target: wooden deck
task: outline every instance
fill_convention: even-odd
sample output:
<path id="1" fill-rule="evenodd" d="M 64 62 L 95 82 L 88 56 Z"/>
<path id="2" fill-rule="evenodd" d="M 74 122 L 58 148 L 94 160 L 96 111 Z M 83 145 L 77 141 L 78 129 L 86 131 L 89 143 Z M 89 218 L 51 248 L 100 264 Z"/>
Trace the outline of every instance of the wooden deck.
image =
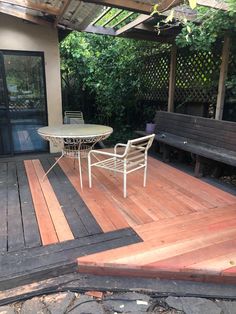
<path id="1" fill-rule="evenodd" d="M 74 271 L 97 274 L 125 276 L 133 276 L 232 283 L 236 283 L 236 197 L 153 158 L 149 157 L 148 183 L 146 188 L 142 188 L 142 172 L 128 175 L 128 199 L 122 197 L 122 179 L 118 174 L 115 178 L 112 173 L 97 168 L 93 173 L 93 188 L 89 190 L 85 160 L 83 164 L 84 190 L 80 189 L 78 169 L 74 169 L 73 161 L 65 158 L 54 169 L 43 182 L 41 177 L 55 160 L 50 156 L 32 160 L 18 161 L 12 159 L 0 161 L 0 194 L 1 198 L 0 243 L 0 288 L 4 289 L 36 280 Z"/>

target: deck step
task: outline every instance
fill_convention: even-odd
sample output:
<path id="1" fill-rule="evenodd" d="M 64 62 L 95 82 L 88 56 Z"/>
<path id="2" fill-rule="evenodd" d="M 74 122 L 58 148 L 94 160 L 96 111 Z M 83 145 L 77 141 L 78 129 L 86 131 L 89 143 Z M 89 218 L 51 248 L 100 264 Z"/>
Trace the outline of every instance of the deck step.
<path id="1" fill-rule="evenodd" d="M 77 269 L 77 258 L 82 256 L 100 252 L 107 250 L 129 245 L 141 241 L 140 237 L 130 228 L 127 228 L 106 233 L 102 233 L 64 242 L 51 245 L 28 249 L 23 250 L 16 253 L 6 253 L 0 257 L 0 263 L 1 267 L 0 274 L 0 284 L 1 290 L 7 289 L 40 280 L 49 278 L 76 271 Z"/>
<path id="2" fill-rule="evenodd" d="M 146 266 L 145 267 L 141 266 L 123 264 L 111 263 L 99 263 L 94 264 L 86 261 L 80 261 L 78 258 L 78 272 L 82 274 L 96 275 L 101 276 L 114 276 L 136 278 L 134 277 L 141 278 L 163 279 L 174 280 L 183 280 L 201 282 L 205 282 L 229 284 L 236 284 L 236 268 L 234 267 L 230 268 L 228 272 L 215 273 L 213 272 L 211 273 L 205 270 L 204 269 L 200 271 L 193 269 L 184 269 L 180 270 L 173 267 L 165 268 L 162 269 L 158 267 Z"/>

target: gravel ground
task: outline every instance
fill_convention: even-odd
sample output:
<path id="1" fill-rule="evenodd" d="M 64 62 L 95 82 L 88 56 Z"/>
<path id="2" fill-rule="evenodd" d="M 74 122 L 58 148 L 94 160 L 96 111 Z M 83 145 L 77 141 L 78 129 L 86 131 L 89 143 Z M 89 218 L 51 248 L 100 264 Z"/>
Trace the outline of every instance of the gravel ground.
<path id="1" fill-rule="evenodd" d="M 204 298 L 184 297 L 174 297 L 170 296 L 166 298 L 153 298 L 146 294 L 132 292 L 122 293 L 109 293 L 90 292 L 83 294 L 68 292 L 40 296 L 29 299 L 22 302 L 18 302 L 5 306 L 0 307 L 0 314 L 65 314 L 69 313 L 74 314 L 106 314 L 125 313 L 129 314 L 148 313 L 177 314 L 236 314 L 236 301 L 209 300 Z"/>

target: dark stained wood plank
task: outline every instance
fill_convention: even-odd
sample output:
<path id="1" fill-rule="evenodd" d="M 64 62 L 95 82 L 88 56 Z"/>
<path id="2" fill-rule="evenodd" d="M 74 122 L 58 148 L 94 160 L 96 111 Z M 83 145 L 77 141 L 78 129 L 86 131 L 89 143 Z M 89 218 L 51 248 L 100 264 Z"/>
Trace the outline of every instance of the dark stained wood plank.
<path id="1" fill-rule="evenodd" d="M 34 208 L 32 199 L 25 169 L 24 165 L 22 161 L 19 161 L 16 163 L 17 167 L 17 173 L 19 185 L 19 192 L 21 204 L 22 214 L 23 226 L 24 232 L 25 246 L 30 248 L 31 247 L 41 246 L 41 240 L 38 226 Z"/>
<path id="2" fill-rule="evenodd" d="M 8 204 L 7 208 L 8 212 L 8 250 L 10 251 L 22 249 L 25 245 L 24 240 L 23 223 L 21 209 L 19 193 L 18 187 L 18 183 L 16 170 L 16 166 L 15 162 L 9 162 L 8 165 L 7 181 L 8 195 Z"/>
<path id="3" fill-rule="evenodd" d="M 90 196 L 86 198 L 86 204 L 88 207 L 91 213 L 98 223 L 103 231 L 106 232 L 112 231 L 116 229 L 114 225 L 107 215 L 104 212 L 103 204 L 97 202 L 96 199 L 90 191 L 86 189 L 81 190 L 79 179 L 78 175 L 73 168 L 73 166 L 69 163 L 69 159 L 61 159 L 59 163 L 61 167 L 65 174 L 67 174 L 69 179 L 71 183 L 79 194 L 85 201 L 85 196 Z M 85 179 L 87 178 L 82 178 Z M 85 186 L 85 181 L 84 184 Z"/>
<path id="4" fill-rule="evenodd" d="M 69 224 L 73 234 L 75 238 L 81 237 L 89 235 L 89 234 L 75 208 L 78 206 L 78 201 L 77 203 L 79 197 L 77 193 L 73 188 L 71 184 L 58 165 L 57 164 L 47 176 L 53 188 L 62 207 L 62 209 Z M 45 171 L 47 171 L 55 161 L 55 159 L 51 157 L 52 158 L 41 158 L 40 161 Z"/>
<path id="5" fill-rule="evenodd" d="M 39 160 L 33 160 L 32 162 L 41 188 L 52 220 L 58 239 L 60 242 L 74 239 L 74 237 L 69 226 L 67 221 L 55 194 L 49 181 L 47 177 L 43 178 L 45 174 L 44 170 L 43 169 Z"/>
<path id="6" fill-rule="evenodd" d="M 47 206 L 44 196 L 39 183 L 38 178 L 33 165 L 32 161 L 28 160 L 24 162 L 31 192 L 35 210 L 38 224 L 41 237 L 43 245 L 46 245 L 58 242 L 58 238 Z"/>
<path id="7" fill-rule="evenodd" d="M 109 233 L 90 236 L 50 246 L 51 250 L 46 246 L 29 250 L 24 254 L 11 256 L 13 255 L 4 256 L 4 264 L 1 260 L 0 281 L 0 285 L 2 289 L 7 289 L 13 286 L 16 286 L 31 282 L 35 280 L 36 281 L 70 272 L 74 272 L 77 268 L 76 257 L 102 251 L 106 249 L 110 249 L 135 243 L 140 241 L 140 239 L 130 228 Z M 32 254 L 32 251 L 37 252 L 39 254 Z"/>
<path id="8" fill-rule="evenodd" d="M 7 251 L 7 163 L 5 162 L 0 162 L 0 198 L 1 202 L 0 209 L 0 213 L 1 217 L 0 222 L 0 252 L 4 252 Z"/>
<path id="9" fill-rule="evenodd" d="M 54 172 L 56 176 L 56 181 L 54 178 L 52 173 L 51 177 L 49 174 L 49 179 L 53 187 L 56 192 L 57 197 L 63 206 L 63 209 L 71 227 L 73 227 L 73 231 L 78 237 L 100 233 L 103 231 L 89 210 L 87 206 L 74 187 L 64 172 L 58 164 L 54 169 Z M 43 160 L 41 160 L 43 166 L 45 170 L 48 169 L 48 164 Z M 49 157 L 48 161 L 50 165 L 55 162 L 55 159 Z"/>

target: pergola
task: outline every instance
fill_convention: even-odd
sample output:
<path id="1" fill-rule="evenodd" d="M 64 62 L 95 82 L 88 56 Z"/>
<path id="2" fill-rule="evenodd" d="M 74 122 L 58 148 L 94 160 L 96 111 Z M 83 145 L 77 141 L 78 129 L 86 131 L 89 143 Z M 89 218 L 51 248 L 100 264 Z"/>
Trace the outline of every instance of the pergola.
<path id="1" fill-rule="evenodd" d="M 76 0 L 0 0 L 0 13 L 8 14 L 32 23 L 58 28 L 60 34 L 66 34 L 70 31 L 75 30 L 91 33 L 141 40 L 159 41 L 159 42 L 172 44 L 169 88 L 168 111 L 174 111 L 175 67 L 176 69 L 176 48 L 174 44 L 174 39 L 180 30 L 181 25 L 165 29 L 158 34 L 155 27 L 158 21 L 166 18 L 170 11 L 170 9 L 174 9 L 174 16 L 176 20 L 184 15 L 187 19 L 192 20 L 196 18 L 196 11 L 186 8 L 183 0 L 86 0 L 82 1 Z M 230 40 L 226 35 L 224 42 L 218 92 L 216 111 L 215 119 L 222 119 L 224 103 L 225 89 L 225 81 L 227 74 Z M 212 0 L 196 0 L 198 5 L 228 11 L 228 6 L 224 1 Z M 159 14 L 151 14 L 155 4 L 157 4 Z"/>

